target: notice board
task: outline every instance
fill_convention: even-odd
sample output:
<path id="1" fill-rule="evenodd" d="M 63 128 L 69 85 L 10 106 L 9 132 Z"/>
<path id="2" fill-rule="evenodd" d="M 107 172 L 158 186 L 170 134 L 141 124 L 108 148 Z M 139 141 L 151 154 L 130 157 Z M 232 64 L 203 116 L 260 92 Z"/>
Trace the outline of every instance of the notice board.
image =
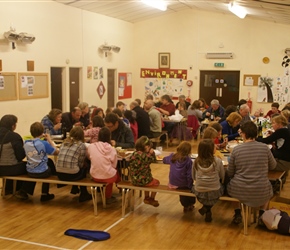
<path id="1" fill-rule="evenodd" d="M 15 100 L 17 100 L 18 96 L 17 95 L 17 73 L 13 73 L 3 72 L 0 75 L 0 101 Z"/>
<path id="2" fill-rule="evenodd" d="M 18 83 L 19 95 L 19 99 L 26 99 L 45 98 L 49 96 L 48 90 L 49 92 L 48 83 L 49 79 L 48 78 L 48 73 L 37 73 L 28 72 L 24 73 L 18 73 Z"/>

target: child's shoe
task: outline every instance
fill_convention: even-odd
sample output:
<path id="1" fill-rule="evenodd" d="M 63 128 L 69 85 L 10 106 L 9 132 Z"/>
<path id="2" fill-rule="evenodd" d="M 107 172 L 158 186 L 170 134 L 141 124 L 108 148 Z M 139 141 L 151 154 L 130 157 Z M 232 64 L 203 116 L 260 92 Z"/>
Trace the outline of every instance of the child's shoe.
<path id="1" fill-rule="evenodd" d="M 205 221 L 206 222 L 211 222 L 212 220 L 212 214 L 210 210 L 206 212 Z"/>
<path id="2" fill-rule="evenodd" d="M 186 207 L 184 207 L 183 212 L 185 213 L 193 211 L 194 205 L 190 205 Z"/>
<path id="3" fill-rule="evenodd" d="M 240 224 L 242 221 L 241 209 L 235 209 L 235 213 L 232 223 L 236 224 Z"/>
<path id="4" fill-rule="evenodd" d="M 155 206 L 153 207 L 158 207 L 159 206 L 159 202 L 156 200 L 152 198 L 150 198 L 150 205 Z"/>
<path id="5" fill-rule="evenodd" d="M 203 206 L 202 208 L 198 210 L 201 215 L 203 216 L 207 211 L 207 209 Z"/>
<path id="6" fill-rule="evenodd" d="M 143 201 L 145 204 L 150 204 L 150 199 L 152 198 L 148 197 L 145 197 Z"/>

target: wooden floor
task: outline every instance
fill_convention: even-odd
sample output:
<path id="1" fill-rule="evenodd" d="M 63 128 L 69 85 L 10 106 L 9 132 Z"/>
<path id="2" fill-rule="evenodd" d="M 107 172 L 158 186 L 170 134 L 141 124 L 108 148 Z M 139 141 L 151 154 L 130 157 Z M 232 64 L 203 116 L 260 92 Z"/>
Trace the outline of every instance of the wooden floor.
<path id="1" fill-rule="evenodd" d="M 165 194 L 157 194 L 157 198 L 160 204 L 158 208 L 143 204 L 141 198 L 137 202 L 136 210 L 125 218 L 121 218 L 121 196 L 115 188 L 114 193 L 119 202 L 109 205 L 104 210 L 100 203 L 98 207 L 99 216 L 94 216 L 92 202 L 78 203 L 78 197 L 69 193 L 71 187 L 64 187 L 59 189 L 55 186 L 51 186 L 51 192 L 56 195 L 54 200 L 44 203 L 40 203 L 40 184 L 37 184 L 36 194 L 27 201 L 20 201 L 14 197 L 0 198 L 0 249 L 151 249 L 265 249 L 290 249 L 290 237 L 280 235 L 273 231 L 268 231 L 257 227 L 253 223 L 248 230 L 249 236 L 243 235 L 242 225 L 232 225 L 233 208 L 229 202 L 219 201 L 213 208 L 213 222 L 205 223 L 203 218 L 197 211 L 201 206 L 198 202 L 193 212 L 184 214 L 177 196 L 172 196 Z M 87 241 L 63 235 L 68 228 L 75 229 L 102 230 L 108 232 L 112 236 L 109 240 L 98 242 Z M 169 166 L 161 164 L 152 164 L 153 176 L 160 180 L 162 184 L 167 184 Z M 289 177 L 281 195 L 290 199 L 290 183 Z M 171 147 L 167 151 L 174 151 L 175 147 Z M 191 143 L 196 147 L 197 141 Z"/>

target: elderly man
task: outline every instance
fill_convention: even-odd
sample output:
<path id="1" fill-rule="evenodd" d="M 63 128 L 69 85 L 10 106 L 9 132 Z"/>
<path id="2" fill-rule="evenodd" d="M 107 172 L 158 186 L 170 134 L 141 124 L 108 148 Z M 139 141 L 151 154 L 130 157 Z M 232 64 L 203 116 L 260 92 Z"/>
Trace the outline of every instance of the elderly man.
<path id="1" fill-rule="evenodd" d="M 133 134 L 131 130 L 128 126 L 125 125 L 123 121 L 119 119 L 117 115 L 113 113 L 110 113 L 106 115 L 104 122 L 105 122 L 105 126 L 108 127 L 111 132 L 111 145 L 114 147 L 130 148 L 134 148 L 135 144 L 134 143 L 134 139 Z"/>
<path id="2" fill-rule="evenodd" d="M 149 137 L 150 135 L 150 121 L 148 113 L 143 109 L 142 109 L 136 101 L 134 101 L 130 103 L 130 109 L 136 113 L 136 121 L 138 125 L 138 138 L 142 137 L 140 136 L 145 136 Z"/>
<path id="3" fill-rule="evenodd" d="M 189 103 L 191 102 L 186 101 L 186 99 L 185 95 L 181 95 L 178 97 L 179 101 L 180 102 L 177 102 L 175 107 L 176 107 L 177 110 L 178 108 L 179 103 L 184 103 L 186 106 L 186 111 L 191 104 Z"/>
<path id="4" fill-rule="evenodd" d="M 208 118 L 210 119 L 212 115 L 215 121 L 219 121 L 224 115 L 225 109 L 222 107 L 217 99 L 213 99 L 211 102 L 211 106 L 203 113 L 203 119 Z"/>
<path id="5" fill-rule="evenodd" d="M 147 99 L 144 103 L 144 108 L 146 112 L 148 112 L 150 120 L 150 134 L 149 138 L 154 138 L 159 137 L 162 131 L 162 126 L 161 115 L 159 111 L 155 108 L 153 100 Z"/>
<path id="6" fill-rule="evenodd" d="M 79 107 L 75 107 L 71 112 L 66 112 L 62 114 L 62 131 L 64 132 L 65 129 L 65 132 L 70 132 L 73 126 L 82 126 L 82 122 L 81 124 L 80 119 L 82 113 L 81 109 Z"/>

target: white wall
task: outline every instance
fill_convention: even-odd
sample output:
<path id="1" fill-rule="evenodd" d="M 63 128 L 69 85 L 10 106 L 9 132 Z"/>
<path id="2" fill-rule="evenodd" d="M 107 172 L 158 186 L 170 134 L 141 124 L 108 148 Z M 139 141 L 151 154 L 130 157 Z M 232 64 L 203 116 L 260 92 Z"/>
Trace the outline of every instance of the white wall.
<path id="1" fill-rule="evenodd" d="M 171 52 L 171 68 L 188 69 L 188 79 L 195 81 L 191 90 L 191 100 L 199 98 L 199 70 L 216 70 L 213 65 L 216 60 L 205 60 L 205 52 L 231 52 L 235 53 L 235 58 L 227 60 L 217 60 L 226 64 L 223 70 L 241 70 L 240 98 L 246 98 L 250 91 L 254 102 L 254 110 L 258 107 L 270 108 L 270 104 L 259 104 L 255 102 L 257 94 L 257 87 L 243 87 L 243 74 L 257 74 L 273 76 L 284 74 L 281 65 L 284 54 L 284 49 L 290 46 L 289 26 L 275 23 L 254 20 L 249 17 L 242 20 L 234 16 L 209 12 L 190 10 L 176 13 L 133 24 L 81 10 L 51 1 L 28 2 L 23 0 L 18 2 L 0 2 L 0 58 L 3 66 L 3 72 L 26 72 L 26 60 L 33 60 L 35 64 L 35 72 L 50 72 L 50 67 L 64 67 L 66 72 L 65 93 L 69 94 L 68 67 L 78 67 L 82 69 L 81 90 L 81 100 L 105 109 L 107 105 L 107 98 L 106 94 L 100 101 L 96 89 L 101 80 L 87 80 L 86 75 L 87 66 L 103 67 L 104 73 L 103 84 L 107 84 L 107 68 L 115 69 L 119 72 L 132 72 L 133 88 L 133 98 L 124 100 L 128 105 L 132 99 L 139 98 L 143 99 L 144 79 L 140 78 L 140 68 L 158 68 L 158 52 Z M 17 132 L 24 135 L 29 133 L 29 127 L 31 123 L 42 118 L 50 109 L 50 97 L 48 98 L 18 101 L 1 101 L 0 117 L 8 113 L 14 113 L 19 119 Z M 33 44 L 25 45 L 18 44 L 16 49 L 12 50 L 11 46 L 1 35 L 10 28 L 12 22 L 18 32 L 27 32 L 35 35 L 36 39 Z M 121 51 L 106 57 L 98 52 L 98 47 L 105 42 L 121 47 Z M 270 58 L 270 64 L 263 64 L 262 59 L 265 55 Z M 65 99 L 66 108 L 69 100 Z M 221 43 L 225 46 L 219 49 Z M 65 62 L 69 58 L 69 65 Z M 189 70 L 191 64 L 193 69 Z"/>
<path id="2" fill-rule="evenodd" d="M 158 52 L 171 52 L 171 68 L 188 70 L 188 79 L 192 79 L 194 83 L 191 89 L 191 100 L 199 99 L 199 70 L 241 70 L 240 87 L 240 99 L 248 97 L 250 91 L 253 102 L 253 109 L 261 107 L 268 111 L 270 104 L 256 103 L 257 91 L 257 87 L 247 87 L 243 86 L 243 74 L 256 74 L 266 76 L 280 76 L 284 74 L 284 70 L 281 65 L 284 54 L 284 49 L 290 46 L 289 26 L 285 25 L 251 19 L 249 16 L 244 19 L 240 19 L 233 15 L 191 10 L 188 10 L 138 23 L 134 25 L 134 49 L 135 58 L 143 58 L 134 65 L 135 77 L 135 81 L 142 85 L 145 81 L 139 77 L 140 68 L 151 68 L 158 67 Z M 234 59 L 206 59 L 204 54 L 208 52 L 232 52 L 236 55 Z M 214 62 L 224 62 L 225 68 L 214 68 Z M 270 64 L 264 64 L 261 59 L 266 56 L 270 58 Z M 138 95 L 136 88 L 134 88 L 134 96 Z M 221 43 L 225 46 L 222 48 L 218 48 Z M 193 70 L 188 69 L 190 65 L 193 65 Z M 184 88 L 184 94 L 187 94 L 187 88 Z"/>
<path id="3" fill-rule="evenodd" d="M 96 91 L 97 87 L 101 80 L 88 80 L 86 74 L 87 66 L 93 66 L 103 67 L 104 71 L 104 79 L 101 79 L 106 87 L 107 79 L 106 73 L 108 68 L 116 69 L 120 72 L 129 72 L 132 68 L 132 58 L 131 53 L 133 45 L 133 24 L 84 11 L 51 1 L 35 2 L 30 3 L 26 1 L 18 2 L 0 2 L 0 59 L 2 60 L 3 72 L 26 72 L 26 60 L 33 60 L 35 64 L 35 72 L 50 72 L 50 67 L 64 67 L 66 76 L 65 87 L 65 95 L 69 97 L 69 67 L 75 67 L 82 68 L 81 91 L 80 99 L 89 103 L 89 105 L 95 105 L 106 108 L 107 104 L 107 99 L 106 92 L 101 101 Z M 1 107 L 0 112 L 0 117 L 8 113 L 14 113 L 18 118 L 18 123 L 17 132 L 24 135 L 29 134 L 29 125 L 35 121 L 39 120 L 48 113 L 51 108 L 50 97 L 41 99 L 10 101 L 0 102 Z M 12 23 L 15 27 L 17 32 L 25 32 L 34 34 L 36 39 L 32 44 L 24 45 L 17 43 L 15 51 L 11 49 L 11 44 L 1 37 L 4 32 L 9 30 Z M 98 47 L 105 42 L 121 47 L 120 53 L 106 57 L 98 53 Z M 68 111 L 69 103 L 69 99 L 65 100 L 66 107 L 63 111 Z M 68 58 L 69 64 L 65 63 Z"/>

